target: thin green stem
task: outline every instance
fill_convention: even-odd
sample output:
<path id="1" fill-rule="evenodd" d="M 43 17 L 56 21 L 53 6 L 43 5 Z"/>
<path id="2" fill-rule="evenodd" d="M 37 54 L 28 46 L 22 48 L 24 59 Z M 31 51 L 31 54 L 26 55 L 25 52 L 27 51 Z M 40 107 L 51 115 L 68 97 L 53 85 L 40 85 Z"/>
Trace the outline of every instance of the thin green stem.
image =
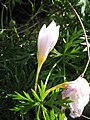
<path id="1" fill-rule="evenodd" d="M 12 14 L 11 9 L 12 9 L 9 1 L 9 11 L 11 21 L 12 19 Z"/>
<path id="2" fill-rule="evenodd" d="M 90 60 L 88 60 L 84 70 L 82 74 L 79 76 L 84 77 L 84 73 L 85 74 L 90 62 Z"/>
<path id="3" fill-rule="evenodd" d="M 35 88 L 34 88 L 37 93 L 37 91 L 38 79 L 39 75 L 42 65 L 42 63 L 38 63 L 38 66 L 36 76 L 35 84 Z"/>
<path id="4" fill-rule="evenodd" d="M 87 37 L 86 31 L 82 21 L 79 15 L 70 2 L 67 0 L 68 3 L 74 12 L 78 19 L 81 25 L 82 29 L 84 33 L 85 41 L 86 39 L 87 50 L 88 52 L 87 51 L 88 55 L 88 59 L 90 60 L 90 54 L 89 47 L 89 43 Z"/>
<path id="5" fill-rule="evenodd" d="M 63 55 L 63 68 L 64 78 L 64 82 L 66 82 L 66 75 L 65 64 L 65 57 Z"/>
<path id="6" fill-rule="evenodd" d="M 21 115 L 21 119 L 24 120 L 24 115 Z"/>
<path id="7" fill-rule="evenodd" d="M 66 80 L 66 73 L 65 66 L 65 62 L 63 62 L 63 66 L 64 72 L 64 83 Z"/>
<path id="8" fill-rule="evenodd" d="M 1 17 L 1 25 L 2 29 L 1 32 L 2 34 L 4 30 L 3 27 L 3 17 L 4 11 L 4 7 L 2 8 Z"/>
<path id="9" fill-rule="evenodd" d="M 90 62 L 90 56 L 89 43 L 87 37 L 86 31 L 82 21 L 79 15 L 70 2 L 67 0 L 68 3 L 74 12 L 78 19 L 81 25 L 84 35 L 86 42 L 87 48 L 88 60 L 84 70 L 82 74 L 80 75 L 84 77 L 84 73 L 85 74 L 87 69 Z"/>
<path id="10" fill-rule="evenodd" d="M 47 85 L 49 78 L 53 70 L 61 60 L 60 58 L 53 66 L 50 71 L 46 79 L 45 84 L 46 85 Z"/>

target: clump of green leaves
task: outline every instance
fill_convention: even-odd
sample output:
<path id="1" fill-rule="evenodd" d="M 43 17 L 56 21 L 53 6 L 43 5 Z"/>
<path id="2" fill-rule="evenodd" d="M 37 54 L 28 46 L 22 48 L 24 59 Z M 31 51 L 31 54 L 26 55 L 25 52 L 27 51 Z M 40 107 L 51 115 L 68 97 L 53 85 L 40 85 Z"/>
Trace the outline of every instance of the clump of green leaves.
<path id="1" fill-rule="evenodd" d="M 58 89 L 54 91 L 53 90 L 50 94 L 49 90 L 46 90 L 46 86 L 42 83 L 44 82 L 41 82 L 41 88 L 38 84 L 39 96 L 32 88 L 31 92 L 32 91 L 31 93 L 32 99 L 29 94 L 25 92 L 22 93 L 25 95 L 22 95 L 17 92 L 14 92 L 16 93 L 10 95 L 13 99 L 13 100 L 17 101 L 17 102 L 16 106 L 12 109 L 10 110 L 17 111 L 15 112 L 20 111 L 21 116 L 22 115 L 24 115 L 29 111 L 30 113 L 30 110 L 34 109 L 36 112 L 37 110 L 36 115 L 37 120 L 40 120 L 44 118 L 46 120 L 52 120 L 53 117 L 53 120 L 55 120 L 59 118 L 59 119 L 64 120 L 65 115 L 63 114 L 65 114 L 61 109 L 62 107 L 69 108 L 69 103 L 73 101 L 69 100 L 68 99 L 68 98 L 63 99 L 63 101 L 60 97 L 61 92 L 61 88 L 60 90 Z"/>

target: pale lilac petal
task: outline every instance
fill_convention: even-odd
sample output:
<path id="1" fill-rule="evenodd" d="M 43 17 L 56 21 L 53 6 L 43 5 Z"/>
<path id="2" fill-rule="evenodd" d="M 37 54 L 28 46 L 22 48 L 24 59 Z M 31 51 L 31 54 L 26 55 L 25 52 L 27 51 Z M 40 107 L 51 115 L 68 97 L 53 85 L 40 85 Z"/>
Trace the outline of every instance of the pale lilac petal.
<path id="1" fill-rule="evenodd" d="M 71 83 L 66 86 L 66 91 L 65 89 L 62 93 L 62 98 L 70 97 L 68 98 L 74 102 L 69 103 L 71 104 L 70 105 L 71 110 L 70 115 L 72 118 L 76 118 L 81 116 L 84 109 L 84 108 L 89 101 L 90 89 L 88 82 L 83 78 L 82 77 L 78 77 L 75 81 L 69 82 Z"/>
<path id="2" fill-rule="evenodd" d="M 50 50 L 48 51 L 51 51 L 53 49 L 57 42 L 59 34 L 59 30 L 60 26 L 59 25 L 54 29 L 54 33 L 52 33 L 52 41 L 50 45 Z"/>
<path id="3" fill-rule="evenodd" d="M 53 20 L 47 28 L 47 30 L 50 34 L 51 31 L 55 29 L 56 25 L 56 24 Z M 52 28 L 52 29 L 51 30 L 51 28 Z"/>
<path id="4" fill-rule="evenodd" d="M 38 40 L 38 52 L 37 53 L 38 59 L 43 57 L 47 58 L 47 57 L 49 53 L 54 47 L 58 39 L 59 33 L 59 26 L 56 26 L 56 24 L 53 20 L 47 28 L 46 29 L 46 25 L 44 24 L 41 29 L 39 33 Z"/>
<path id="5" fill-rule="evenodd" d="M 42 38 L 43 35 L 45 35 L 46 25 L 45 23 L 40 30 L 39 35 L 39 39 Z"/>
<path id="6" fill-rule="evenodd" d="M 41 29 L 39 33 L 38 42 L 38 49 L 41 50 L 41 53 L 43 49 L 41 48 L 44 48 L 45 43 L 44 45 L 45 41 L 46 43 L 47 38 L 46 37 L 48 36 L 45 35 L 46 31 L 46 25 L 44 24 Z"/>

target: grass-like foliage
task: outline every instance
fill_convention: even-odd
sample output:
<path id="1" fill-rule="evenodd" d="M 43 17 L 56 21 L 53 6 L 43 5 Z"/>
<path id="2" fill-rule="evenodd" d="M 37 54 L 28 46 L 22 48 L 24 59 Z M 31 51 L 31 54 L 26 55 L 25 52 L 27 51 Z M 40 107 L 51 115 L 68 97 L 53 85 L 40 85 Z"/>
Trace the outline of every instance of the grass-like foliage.
<path id="1" fill-rule="evenodd" d="M 73 0 L 25 0 L 0 0 L 0 115 L 0 120 L 64 120 L 66 115 L 69 120 L 73 118 L 68 117 L 69 113 L 65 112 L 70 108 L 69 103 L 73 102 L 68 98 L 62 99 L 61 95 L 66 83 L 73 80 L 74 80 L 80 75 L 82 74 L 85 69 L 88 59 L 88 52 L 84 34 L 80 21 L 72 8 L 69 3 L 72 5 L 77 12 L 83 24 L 89 42 L 90 36 L 90 4 L 89 0 L 77 0 L 79 1 Z M 37 91 L 34 90 L 36 72 L 38 64 L 37 59 L 37 49 L 38 35 L 41 28 L 43 24 L 49 25 L 53 19 L 57 25 L 60 25 L 59 37 L 55 48 L 51 51 L 42 67 L 39 75 L 38 82 Z M 85 70 L 85 77 L 89 83 L 90 77 L 90 69 L 89 66 L 86 72 Z M 85 111 L 85 115 L 88 116 L 88 111 Z M 90 110 L 90 106 L 88 109 Z M 83 118 L 80 119 L 83 120 Z"/>

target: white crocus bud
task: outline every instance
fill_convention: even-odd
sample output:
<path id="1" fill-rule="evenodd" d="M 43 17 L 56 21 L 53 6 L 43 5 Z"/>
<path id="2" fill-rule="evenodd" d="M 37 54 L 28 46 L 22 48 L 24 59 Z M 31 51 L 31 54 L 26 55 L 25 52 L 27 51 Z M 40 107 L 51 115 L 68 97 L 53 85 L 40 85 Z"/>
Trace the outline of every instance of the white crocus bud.
<path id="1" fill-rule="evenodd" d="M 41 29 L 39 33 L 38 40 L 38 49 L 37 56 L 38 62 L 41 62 L 43 64 L 45 61 L 49 53 L 54 47 L 57 42 L 59 34 L 59 26 L 60 28 L 59 24 L 57 27 L 56 24 L 53 20 L 47 28 L 46 29 L 46 25 L 44 24 Z"/>
<path id="2" fill-rule="evenodd" d="M 53 49 L 57 42 L 59 35 L 59 26 L 60 28 L 59 24 L 57 27 L 56 24 L 53 20 L 47 28 L 46 29 L 46 25 L 44 24 L 41 29 L 39 33 L 38 40 L 38 44 L 37 45 L 38 49 L 37 54 L 38 65 L 36 77 L 35 84 L 35 91 L 37 91 L 37 87 L 39 74 L 43 64 L 45 61 L 50 51 Z"/>
<path id="3" fill-rule="evenodd" d="M 90 89 L 88 82 L 83 78 L 82 77 L 78 77 L 75 81 L 70 82 L 65 88 L 65 89 L 62 93 L 62 98 L 70 97 L 68 98 L 74 102 L 71 102 L 70 105 L 71 110 L 70 115 L 72 118 L 76 118 L 81 116 L 84 109 L 84 108 L 89 101 Z"/>

